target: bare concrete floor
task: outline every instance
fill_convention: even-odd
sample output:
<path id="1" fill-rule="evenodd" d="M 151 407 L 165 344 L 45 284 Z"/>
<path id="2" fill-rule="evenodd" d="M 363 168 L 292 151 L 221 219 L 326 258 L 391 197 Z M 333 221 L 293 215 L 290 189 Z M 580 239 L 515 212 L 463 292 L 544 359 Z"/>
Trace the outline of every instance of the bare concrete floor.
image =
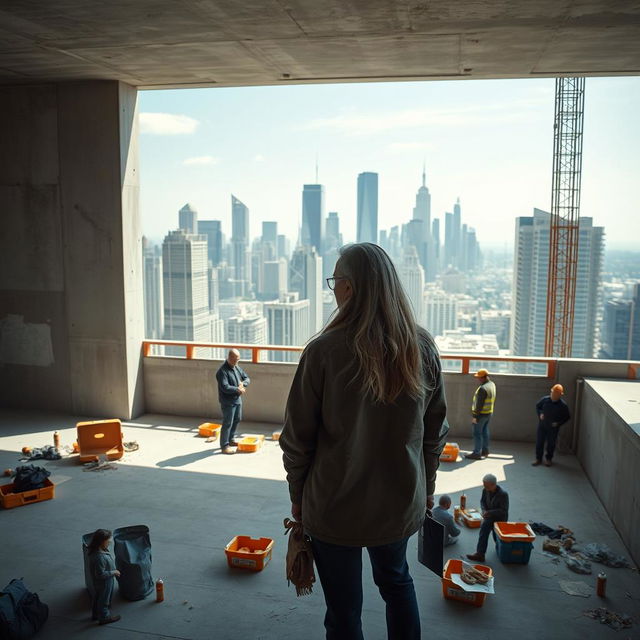
<path id="1" fill-rule="evenodd" d="M 51 471 L 56 487 L 55 500 L 0 512 L 0 586 L 19 576 L 50 606 L 50 619 L 38 636 L 41 640 L 100 638 L 119 640 L 154 638 L 241 640 L 275 639 L 312 640 L 323 638 L 323 599 L 319 585 L 311 597 L 297 598 L 283 576 L 286 545 L 282 522 L 290 507 L 277 443 L 268 441 L 260 453 L 226 456 L 197 436 L 198 420 L 148 415 L 123 426 L 125 440 L 137 440 L 141 450 L 125 455 L 115 470 L 86 473 L 72 455 L 56 462 L 40 461 Z M 543 554 L 538 539 L 529 565 L 501 565 L 491 544 L 486 561 L 494 568 L 496 592 L 480 609 L 442 599 L 440 580 L 416 562 L 417 535 L 410 543 L 409 556 L 421 610 L 424 638 L 529 639 L 640 638 L 640 577 L 632 570 L 604 568 L 609 577 L 607 599 L 572 597 L 561 591 L 559 580 L 579 581 L 593 586 L 601 565 L 594 564 L 594 576 L 577 575 Z M 629 556 L 574 456 L 559 456 L 554 468 L 531 468 L 531 445 L 497 441 L 488 460 L 441 465 L 437 490 L 457 497 L 464 490 L 471 505 L 479 503 L 481 476 L 493 471 L 511 495 L 511 520 L 534 520 L 571 527 L 581 542 L 599 541 Z M 81 535 L 99 527 L 113 528 L 146 523 L 152 534 L 154 577 L 164 578 L 166 601 L 158 605 L 152 598 L 133 603 L 114 598 L 113 611 L 122 615 L 120 623 L 98 628 L 91 622 L 88 599 L 84 587 Z M 0 417 L 0 468 L 17 467 L 20 447 L 50 444 L 55 429 L 61 432 L 63 445 L 75 440 L 75 417 L 4 411 Z M 237 534 L 272 537 L 276 542 L 272 563 L 260 574 L 227 569 L 223 548 Z M 365 553 L 363 625 L 367 639 L 385 639 L 384 606 L 370 577 L 370 568 Z M 601 606 L 636 616 L 633 629 L 617 633 L 581 615 L 584 610 Z M 478 532 L 465 529 L 458 544 L 447 549 L 449 558 L 473 551 Z M 272 433 L 273 425 L 243 424 L 243 432 Z"/>

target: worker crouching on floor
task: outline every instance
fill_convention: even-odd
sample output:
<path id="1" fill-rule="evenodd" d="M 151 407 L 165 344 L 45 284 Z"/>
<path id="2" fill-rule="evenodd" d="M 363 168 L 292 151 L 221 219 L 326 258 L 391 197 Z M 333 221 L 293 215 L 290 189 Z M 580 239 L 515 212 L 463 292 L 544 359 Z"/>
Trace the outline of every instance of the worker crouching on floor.
<path id="1" fill-rule="evenodd" d="M 453 515 L 449 511 L 452 503 L 451 498 L 447 495 L 442 495 L 439 500 L 439 505 L 432 510 L 432 518 L 443 525 L 445 529 L 445 540 L 444 545 L 447 546 L 454 544 L 458 542 L 461 531 L 456 525 Z"/>
<path id="2" fill-rule="evenodd" d="M 115 578 L 120 576 L 120 572 L 116 569 L 114 560 L 109 551 L 109 546 L 112 536 L 111 531 L 103 529 L 98 529 L 94 533 L 88 548 L 90 570 L 93 588 L 92 619 L 98 621 L 100 625 L 116 622 L 121 619 L 120 615 L 112 616 L 110 610 L 111 602 L 113 594 Z"/>
<path id="3" fill-rule="evenodd" d="M 560 427 L 570 419 L 570 412 L 568 407 L 562 398 L 564 391 L 562 385 L 556 384 L 550 389 L 550 394 L 540 399 L 536 406 L 536 411 L 539 419 L 537 431 L 536 448 L 536 458 L 532 464 L 534 466 L 539 466 L 542 462 L 545 444 L 546 441 L 546 455 L 544 464 L 548 467 L 551 466 Z"/>
<path id="4" fill-rule="evenodd" d="M 495 522 L 501 522 L 508 521 L 509 500 L 508 493 L 501 488 L 497 483 L 496 477 L 492 474 L 486 474 L 483 479 L 483 485 L 484 487 L 481 498 L 481 506 L 483 521 L 479 532 L 479 536 L 476 553 L 467 555 L 467 558 L 473 561 L 484 562 L 490 533 L 493 533 L 493 527 Z"/>

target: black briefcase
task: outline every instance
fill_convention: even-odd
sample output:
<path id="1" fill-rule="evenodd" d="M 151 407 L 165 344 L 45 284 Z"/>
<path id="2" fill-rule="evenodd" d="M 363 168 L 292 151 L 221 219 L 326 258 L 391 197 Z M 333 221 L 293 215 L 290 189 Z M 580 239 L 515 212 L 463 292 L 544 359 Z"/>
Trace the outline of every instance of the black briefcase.
<path id="1" fill-rule="evenodd" d="M 419 531 L 418 546 L 418 561 L 435 573 L 438 577 L 442 577 L 444 564 L 444 543 L 445 529 L 443 525 L 433 519 L 429 510 L 425 518 L 424 522 Z"/>

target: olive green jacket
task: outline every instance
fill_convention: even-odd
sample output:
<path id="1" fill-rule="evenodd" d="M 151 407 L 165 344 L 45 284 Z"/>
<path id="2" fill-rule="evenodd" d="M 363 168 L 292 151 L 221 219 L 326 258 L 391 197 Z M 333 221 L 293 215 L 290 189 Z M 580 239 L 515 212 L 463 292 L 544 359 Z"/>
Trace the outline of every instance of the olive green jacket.
<path id="1" fill-rule="evenodd" d="M 413 399 L 403 393 L 393 404 L 377 404 L 353 380 L 357 367 L 343 331 L 338 330 L 318 336 L 307 346 L 301 358 L 288 398 L 284 428 L 280 440 L 292 504 L 302 504 L 304 527 L 310 535 L 328 543 L 350 546 L 376 546 L 398 541 L 415 533 L 424 521 L 427 496 L 434 494 L 436 473 L 448 428 L 446 421 L 446 403 L 440 362 L 435 351 L 428 356 L 425 368 L 430 379 L 424 397 Z"/>

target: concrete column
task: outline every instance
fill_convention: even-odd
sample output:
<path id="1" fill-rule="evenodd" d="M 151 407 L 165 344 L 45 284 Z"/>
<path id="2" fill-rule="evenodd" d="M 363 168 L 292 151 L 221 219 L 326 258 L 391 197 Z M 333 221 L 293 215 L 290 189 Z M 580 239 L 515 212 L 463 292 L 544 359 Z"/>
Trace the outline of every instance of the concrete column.
<path id="1" fill-rule="evenodd" d="M 0 254 L 10 258 L 0 277 L 0 398 L 5 405 L 68 411 L 79 415 L 130 417 L 143 411 L 141 344 L 143 333 L 141 238 L 138 205 L 136 89 L 115 81 L 89 81 L 54 85 L 2 87 L 0 97 L 0 138 L 10 142 L 0 161 L 0 207 L 2 211 Z"/>

